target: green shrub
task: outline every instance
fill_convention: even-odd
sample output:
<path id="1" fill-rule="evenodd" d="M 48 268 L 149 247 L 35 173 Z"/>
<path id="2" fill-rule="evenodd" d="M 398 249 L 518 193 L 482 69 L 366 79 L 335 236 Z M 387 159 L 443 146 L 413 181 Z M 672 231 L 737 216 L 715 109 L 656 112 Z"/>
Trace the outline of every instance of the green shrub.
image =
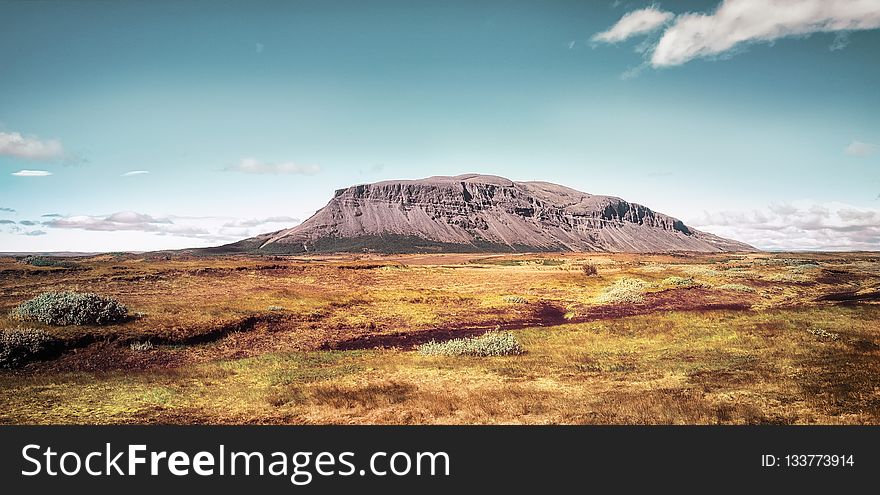
<path id="1" fill-rule="evenodd" d="M 127 316 L 127 308 L 114 299 L 100 296 L 89 293 L 81 293 L 69 291 L 47 292 L 21 304 L 13 311 L 12 316 L 23 321 L 36 321 L 51 325 L 83 325 L 90 324 L 101 325 L 123 321 Z"/>
<path id="2" fill-rule="evenodd" d="M 829 340 L 831 341 L 838 340 L 839 334 L 831 332 L 825 331 L 827 330 L 816 328 L 807 330 L 812 334 L 819 340 Z"/>
<path id="3" fill-rule="evenodd" d="M 636 303 L 644 301 L 643 294 L 647 289 L 651 287 L 650 283 L 640 279 L 630 278 L 622 278 L 617 280 L 612 284 L 604 289 L 596 298 L 596 302 L 604 304 L 607 303 L 613 304 L 620 303 Z"/>
<path id="4" fill-rule="evenodd" d="M 14 368 L 20 366 L 52 349 L 58 343 L 44 331 L 28 328 L 17 328 L 0 330 L 0 368 Z"/>
<path id="5" fill-rule="evenodd" d="M 811 270 L 820 268 L 820 264 L 813 262 L 808 262 L 799 264 L 790 267 L 790 270 L 795 273 L 805 273 Z"/>
<path id="6" fill-rule="evenodd" d="M 431 341 L 418 347 L 419 354 L 433 356 L 457 356 L 461 355 L 480 356 L 494 356 L 517 355 L 522 353 L 523 349 L 512 332 L 496 332 L 487 333 L 477 337 L 453 339 L 441 342 Z"/>
<path id="7" fill-rule="evenodd" d="M 699 265 L 687 265 L 685 266 L 681 266 L 679 269 L 689 275 L 695 276 L 712 277 L 722 275 L 718 270 Z"/>
<path id="8" fill-rule="evenodd" d="M 77 267 L 76 263 L 64 260 L 41 256 L 35 256 L 31 255 L 23 258 L 21 262 L 28 265 L 40 267 L 50 267 L 73 268 Z"/>
<path id="9" fill-rule="evenodd" d="M 663 285 L 671 286 L 679 288 L 688 288 L 693 287 L 699 284 L 692 278 L 688 277 L 688 278 L 676 276 L 669 276 L 662 281 Z"/>
<path id="10" fill-rule="evenodd" d="M 146 351 L 153 350 L 155 347 L 152 342 L 148 341 L 141 342 L 131 342 L 129 346 L 132 351 L 142 352 Z"/>

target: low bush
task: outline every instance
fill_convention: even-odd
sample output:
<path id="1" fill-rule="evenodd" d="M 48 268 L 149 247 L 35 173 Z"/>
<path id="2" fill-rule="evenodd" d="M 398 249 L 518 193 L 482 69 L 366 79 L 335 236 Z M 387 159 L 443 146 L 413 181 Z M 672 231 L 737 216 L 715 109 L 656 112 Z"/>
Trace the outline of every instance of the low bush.
<path id="1" fill-rule="evenodd" d="M 504 302 L 512 304 L 528 304 L 528 300 L 520 296 L 514 296 L 511 295 L 503 297 Z"/>
<path id="2" fill-rule="evenodd" d="M 142 352 L 152 350 L 156 347 L 149 341 L 144 341 L 142 342 L 131 342 L 129 346 L 132 351 Z"/>
<path id="3" fill-rule="evenodd" d="M 720 276 L 722 274 L 718 270 L 699 265 L 688 265 L 686 266 L 681 266 L 679 269 L 689 275 L 693 276 L 712 277 L 716 276 Z"/>
<path id="4" fill-rule="evenodd" d="M 49 351 L 58 343 L 43 330 L 27 328 L 16 328 L 0 330 L 0 368 L 15 368 L 24 364 L 30 360 L 38 357 Z"/>
<path id="5" fill-rule="evenodd" d="M 20 262 L 31 266 L 44 267 L 76 268 L 77 264 L 69 261 L 53 258 L 41 256 L 26 256 Z"/>
<path id="6" fill-rule="evenodd" d="M 622 278 L 617 280 L 612 284 L 604 289 L 596 298 L 596 302 L 604 304 L 633 303 L 638 303 L 643 301 L 643 295 L 646 290 L 651 287 L 650 283 L 640 279 L 630 278 Z"/>
<path id="7" fill-rule="evenodd" d="M 676 276 L 671 276 L 664 279 L 662 283 L 665 285 L 674 287 L 679 288 L 688 288 L 693 287 L 699 285 L 693 278 Z"/>
<path id="8" fill-rule="evenodd" d="M 790 270 L 795 273 L 804 273 L 820 268 L 820 264 L 813 262 L 806 262 L 808 263 L 803 263 L 791 266 Z"/>
<path id="9" fill-rule="evenodd" d="M 582 273 L 586 276 L 598 276 L 598 270 L 596 264 L 588 263 L 581 266 Z"/>
<path id="10" fill-rule="evenodd" d="M 453 339 L 441 342 L 431 341 L 418 347 L 419 353 L 423 355 L 436 356 L 456 356 L 460 355 L 481 356 L 502 356 L 523 354 L 523 348 L 512 332 L 496 332 L 487 333 L 477 337 Z"/>
<path id="11" fill-rule="evenodd" d="M 839 334 L 827 331 L 823 329 L 819 328 L 813 328 L 808 331 L 815 336 L 819 340 L 824 340 L 831 341 L 838 340 Z"/>
<path id="12" fill-rule="evenodd" d="M 85 325 L 89 324 L 100 325 L 114 323 L 122 321 L 127 317 L 128 312 L 125 306 L 114 299 L 100 296 L 90 293 L 81 293 L 69 291 L 47 292 L 21 304 L 10 315 L 22 321 L 36 321 L 50 325 Z"/>

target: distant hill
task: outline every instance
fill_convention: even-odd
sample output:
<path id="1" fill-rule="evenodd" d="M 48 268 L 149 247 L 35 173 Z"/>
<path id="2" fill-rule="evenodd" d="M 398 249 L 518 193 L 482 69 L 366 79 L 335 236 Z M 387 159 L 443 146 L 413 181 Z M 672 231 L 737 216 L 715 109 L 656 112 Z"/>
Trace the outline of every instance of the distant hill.
<path id="1" fill-rule="evenodd" d="M 398 180 L 351 186 L 337 191 L 327 205 L 300 225 L 204 251 L 215 253 L 253 252 L 274 253 L 370 252 L 391 253 L 424 252 L 515 252 L 548 251 L 659 252 L 685 251 L 700 252 L 757 251 L 753 246 L 693 229 L 677 219 L 616 197 L 587 194 L 561 185 L 543 182 L 516 182 L 497 176 L 469 174 L 452 177 L 440 176 L 417 180 Z"/>

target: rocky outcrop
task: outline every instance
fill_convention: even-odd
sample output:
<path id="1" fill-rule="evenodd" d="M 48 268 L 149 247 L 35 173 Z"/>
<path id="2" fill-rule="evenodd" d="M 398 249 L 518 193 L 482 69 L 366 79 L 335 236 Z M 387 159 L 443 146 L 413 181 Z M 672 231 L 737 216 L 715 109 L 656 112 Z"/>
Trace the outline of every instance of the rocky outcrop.
<path id="1" fill-rule="evenodd" d="M 228 247 L 266 252 L 317 252 L 340 251 L 414 252 L 429 251 L 464 252 L 489 251 L 580 251 L 647 252 L 692 251 L 702 252 L 755 251 L 749 245 L 692 229 L 679 220 L 616 197 L 592 195 L 559 185 L 543 182 L 516 182 L 496 176 L 469 174 L 452 177 L 432 177 L 427 179 L 391 181 L 359 185 L 339 190 L 325 207 L 299 226 L 245 240 Z"/>

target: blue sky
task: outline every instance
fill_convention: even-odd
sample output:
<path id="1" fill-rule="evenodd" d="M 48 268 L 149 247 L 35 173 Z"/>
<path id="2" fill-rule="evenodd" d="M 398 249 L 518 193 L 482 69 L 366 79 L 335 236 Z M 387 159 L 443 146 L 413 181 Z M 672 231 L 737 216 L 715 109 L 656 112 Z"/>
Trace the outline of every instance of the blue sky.
<path id="1" fill-rule="evenodd" d="M 680 218 L 697 227 L 771 249 L 880 249 L 880 30 L 880 0 L 789 0 L 784 10 L 768 10 L 757 0 L 716 0 L 705 2 L 218 2 L 0 2 L 0 251 L 86 251 L 141 250 L 215 245 L 296 224 L 324 205 L 335 189 L 362 182 L 476 172 L 561 183 L 586 192 L 615 195 Z"/>

